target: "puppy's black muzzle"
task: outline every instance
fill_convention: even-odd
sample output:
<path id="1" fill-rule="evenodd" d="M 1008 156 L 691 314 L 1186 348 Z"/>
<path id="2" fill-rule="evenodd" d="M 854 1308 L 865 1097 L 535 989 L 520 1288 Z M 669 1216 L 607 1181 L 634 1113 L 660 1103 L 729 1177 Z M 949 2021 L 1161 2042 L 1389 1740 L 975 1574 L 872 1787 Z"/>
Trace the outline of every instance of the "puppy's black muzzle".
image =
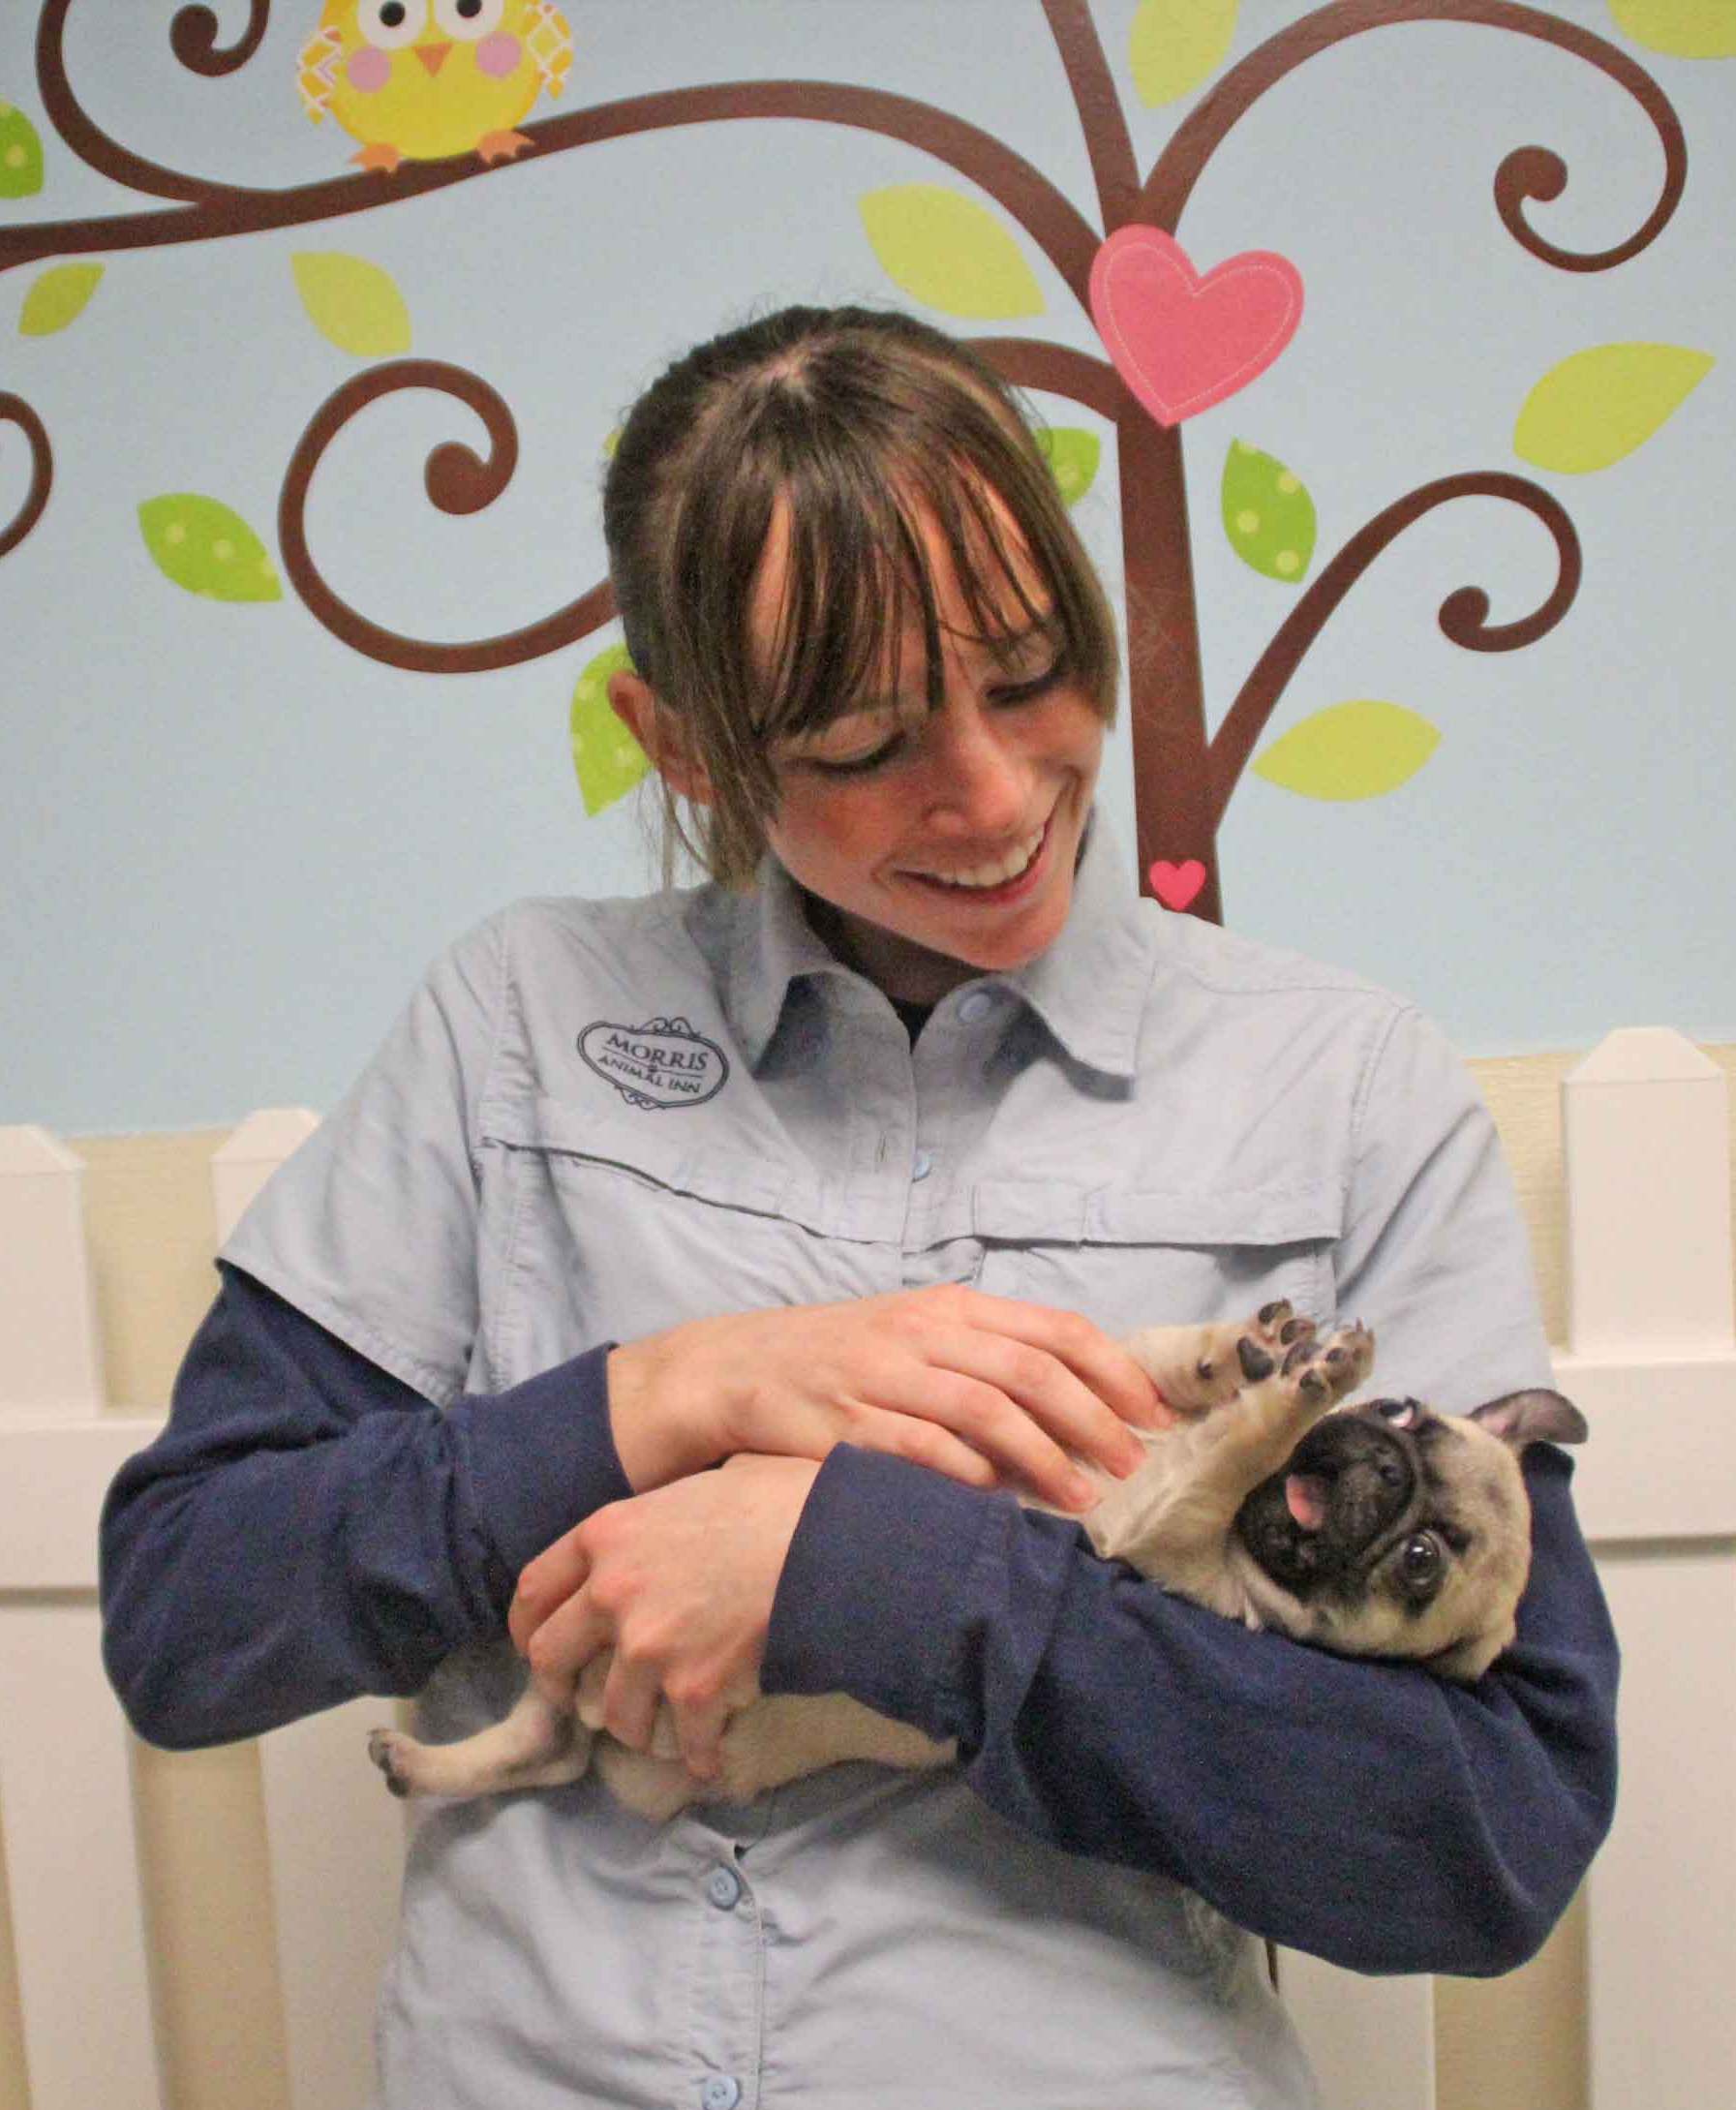
<path id="1" fill-rule="evenodd" d="M 1284 1469 L 1251 1491 L 1239 1509 L 1234 1529 L 1246 1548 L 1273 1579 L 1303 1599 L 1362 1568 L 1410 1512 L 1417 1494 L 1418 1472 L 1414 1444 L 1402 1426 L 1413 1402 L 1386 1401 L 1327 1415 L 1300 1443 Z"/>

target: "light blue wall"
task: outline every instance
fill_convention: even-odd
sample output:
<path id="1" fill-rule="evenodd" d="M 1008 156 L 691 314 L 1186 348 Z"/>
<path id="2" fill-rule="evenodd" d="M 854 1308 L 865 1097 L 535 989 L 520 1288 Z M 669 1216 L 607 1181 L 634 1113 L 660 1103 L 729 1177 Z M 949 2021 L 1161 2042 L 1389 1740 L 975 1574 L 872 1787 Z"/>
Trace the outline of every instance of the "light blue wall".
<path id="1" fill-rule="evenodd" d="M 426 959 L 457 931 L 520 893 L 639 891 L 653 876 L 633 801 L 588 819 L 566 751 L 566 710 L 578 671 L 614 630 L 526 667 L 472 678 L 396 672 L 340 644 L 296 599 L 230 606 L 179 592 L 152 566 L 137 527 L 139 501 L 174 489 L 221 496 L 275 548 L 278 485 L 317 405 L 361 366 L 312 327 L 290 276 L 294 253 L 342 250 L 385 268 L 410 306 L 413 352 L 473 369 L 511 404 L 524 451 L 508 494 L 468 520 L 435 513 L 420 486 L 430 445 L 477 436 L 466 412 L 432 397 L 396 397 L 351 427 L 317 480 L 309 535 L 325 576 L 377 621 L 431 637 L 476 637 L 536 621 L 601 575 L 596 496 L 602 441 L 636 389 L 684 343 L 784 299 L 899 299 L 864 234 L 858 197 L 892 182 L 957 180 L 915 148 L 838 127 L 784 122 L 707 126 L 530 160 L 419 200 L 277 233 L 113 254 L 87 311 L 52 336 L 16 333 L 36 264 L 0 277 L 0 387 L 27 398 L 53 435 L 56 482 L 43 525 L 1 565 L 0 1116 L 78 1132 L 224 1122 L 261 1103 L 330 1104 L 366 1055 Z M 1485 585 L 1501 618 L 1535 608 L 1554 575 L 1543 529 L 1488 500 L 1450 506 L 1388 550 L 1329 625 L 1284 698 L 1270 734 L 1338 700 L 1378 696 L 1422 713 L 1445 736 L 1428 768 L 1386 798 L 1327 805 L 1245 778 L 1221 837 L 1228 921 L 1416 994 L 1471 1054 L 1586 1045 L 1614 1024 L 1669 1023 L 1704 1039 L 1736 1039 L 1731 665 L 1735 662 L 1736 65 L 1635 53 L 1673 100 L 1690 142 L 1688 197 L 1665 235 L 1630 264 L 1598 275 L 1549 271 L 1504 235 L 1489 199 L 1494 167 L 1516 144 L 1549 143 L 1573 171 L 1568 197 L 1538 217 L 1563 242 L 1590 249 L 1630 233 L 1655 203 L 1661 163 L 1650 126 L 1620 90 L 1563 52 L 1464 26 L 1410 25 L 1356 39 L 1280 83 L 1230 137 L 1179 229 L 1201 266 L 1246 248 L 1279 249 L 1301 268 L 1309 303 L 1296 342 L 1252 388 L 1189 423 L 1185 441 L 1209 699 L 1220 712 L 1294 597 L 1234 558 L 1218 524 L 1218 476 L 1232 437 L 1267 448 L 1303 475 L 1321 509 L 1320 562 L 1384 505 L 1436 474 L 1515 469 L 1513 419 L 1533 382 L 1574 350 L 1635 338 L 1696 348 L 1720 362 L 1648 445 L 1595 476 L 1534 475 L 1568 505 L 1585 547 L 1586 582 L 1566 623 L 1534 648 L 1499 657 L 1459 652 L 1433 621 L 1453 587 Z M 1035 0 L 705 0 L 647 7 L 572 2 L 578 59 L 562 107 L 706 79 L 793 75 L 878 84 L 953 110 L 1014 144 L 1090 214 L 1090 175 Z M 75 10 L 69 73 L 99 120 L 137 151 L 251 184 L 305 183 L 339 173 L 353 142 L 298 109 L 294 59 L 316 10 L 280 8 L 260 55 L 229 81 L 195 82 L 168 53 L 169 7 L 85 3 Z M 0 91 L 43 130 L 49 168 L 40 197 L 0 203 L 0 225 L 144 208 L 53 139 L 34 89 L 34 8 L 0 10 Z M 1049 309 L 1029 332 L 1095 350 L 1089 321 L 1027 241 Z M 1120 561 L 1112 461 L 1079 512 L 1111 579 Z M 17 431 L 0 425 L 0 525 L 21 501 L 26 460 Z M 1236 51 L 1303 10 L 1271 1 L 1244 8 Z M 1177 122 L 1127 97 L 1142 164 Z M 1131 846 L 1131 776 L 1118 748 L 1105 793 Z M 1118 68 L 1133 5 L 1096 10 Z M 1621 44 L 1602 8 L 1558 10 Z M 1071 404 L 1043 401 L 1055 423 L 1093 424 Z"/>

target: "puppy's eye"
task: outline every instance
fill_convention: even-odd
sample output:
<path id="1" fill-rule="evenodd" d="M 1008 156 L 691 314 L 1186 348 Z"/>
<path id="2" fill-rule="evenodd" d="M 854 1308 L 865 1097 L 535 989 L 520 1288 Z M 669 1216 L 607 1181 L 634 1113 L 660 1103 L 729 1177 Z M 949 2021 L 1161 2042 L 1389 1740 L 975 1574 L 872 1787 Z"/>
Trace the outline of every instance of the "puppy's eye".
<path id="1" fill-rule="evenodd" d="M 1421 1418 L 1423 1410 L 1416 1399 L 1383 1399 L 1372 1403 L 1373 1410 L 1394 1427 L 1405 1429 L 1414 1428 Z"/>
<path id="2" fill-rule="evenodd" d="M 1412 1535 L 1401 1550 L 1397 1565 L 1400 1581 L 1408 1594 L 1419 1598 L 1431 1595 L 1440 1583 L 1444 1561 L 1443 1547 L 1438 1538 L 1431 1532 Z"/>

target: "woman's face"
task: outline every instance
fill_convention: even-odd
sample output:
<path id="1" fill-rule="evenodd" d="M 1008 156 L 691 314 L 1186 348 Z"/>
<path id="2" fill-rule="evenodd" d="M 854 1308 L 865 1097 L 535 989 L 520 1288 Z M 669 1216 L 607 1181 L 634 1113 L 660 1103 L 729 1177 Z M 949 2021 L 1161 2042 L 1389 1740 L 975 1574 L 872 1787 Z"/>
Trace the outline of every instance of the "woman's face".
<path id="1" fill-rule="evenodd" d="M 973 973 L 1022 967 L 1052 944 L 1070 913 L 1077 858 L 1101 759 L 1105 726 L 1043 631 L 993 650 L 977 637 L 936 529 L 924 534 L 942 627 L 941 704 L 929 711 L 920 628 L 908 633 L 885 699 L 773 750 L 779 799 L 766 840 L 794 880 L 832 911 L 824 932 L 889 997 L 931 1003 Z M 751 628 L 768 657 L 780 598 L 782 539 L 775 528 L 756 584 Z"/>

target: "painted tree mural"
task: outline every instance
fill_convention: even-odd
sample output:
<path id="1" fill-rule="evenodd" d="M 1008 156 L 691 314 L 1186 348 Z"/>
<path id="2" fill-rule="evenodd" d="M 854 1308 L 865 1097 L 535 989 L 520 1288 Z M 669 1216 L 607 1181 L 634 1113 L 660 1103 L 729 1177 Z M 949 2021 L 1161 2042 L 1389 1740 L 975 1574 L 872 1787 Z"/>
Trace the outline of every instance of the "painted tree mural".
<path id="1" fill-rule="evenodd" d="M 972 324 L 1020 322 L 1045 309 L 1026 246 L 1044 257 L 1094 325 L 1102 353 L 998 329 L 974 340 L 1013 382 L 1080 404 L 1110 427 L 1117 455 L 1140 873 L 1167 906 L 1220 917 L 1217 828 L 1246 768 L 1315 798 L 1365 797 L 1397 786 L 1425 763 L 1441 734 L 1406 707 L 1361 699 L 1318 712 L 1256 755 L 1274 709 L 1314 639 L 1385 549 L 1425 515 L 1466 497 L 1496 498 L 1533 516 L 1554 543 L 1555 582 L 1538 607 L 1498 623 L 1482 587 L 1462 584 L 1439 605 L 1440 629 L 1465 651 L 1501 654 L 1529 645 L 1561 623 L 1582 582 L 1574 524 L 1551 493 L 1507 469 L 1467 469 L 1396 497 L 1318 567 L 1314 500 L 1294 469 L 1246 442 L 1231 443 L 1221 479 L 1222 529 L 1240 560 L 1296 597 L 1213 727 L 1203 688 L 1181 433 L 1188 418 L 1248 386 L 1282 354 L 1301 321 L 1305 291 L 1292 262 L 1259 247 L 1202 265 L 1180 240 L 1188 201 L 1227 134 L 1275 84 L 1350 39 L 1421 22 L 1457 22 L 1541 44 L 1617 83 L 1652 124 L 1663 155 L 1663 186 L 1644 224 L 1608 249 L 1575 253 L 1539 234 L 1527 210 L 1563 195 L 1569 170 L 1548 146 L 1517 145 L 1494 171 L 1493 205 L 1507 235 L 1542 267 L 1567 274 L 1611 271 L 1645 250 L 1670 221 L 1687 180 L 1687 147 L 1676 113 L 1651 75 L 1615 45 L 1558 15 L 1504 0 L 1335 0 L 1281 29 L 1222 72 L 1236 23 L 1235 0 L 1142 0 L 1118 75 L 1085 0 L 1040 0 L 1088 156 L 1095 198 L 1085 210 L 1005 141 L 939 107 L 875 88 L 824 80 L 741 80 L 607 101 L 531 120 L 531 107 L 587 80 L 553 0 L 329 0 L 300 52 L 296 82 L 306 113 L 360 140 L 356 172 L 282 190 L 238 186 L 149 162 L 101 128 L 70 82 L 65 46 L 71 0 L 45 0 L 36 37 L 36 90 L 51 139 L 103 175 L 159 202 L 147 211 L 0 228 L 0 272 L 61 258 L 32 283 L 19 326 L 36 335 L 67 328 L 97 291 L 104 268 L 90 257 L 315 224 L 478 179 L 500 162 L 562 154 L 698 123 L 801 120 L 874 132 L 926 154 L 955 180 L 896 184 L 858 200 L 864 227 L 888 276 L 907 295 Z M 579 643 L 615 614 L 606 579 L 528 627 L 454 645 L 396 633 L 346 602 L 320 572 L 305 528 L 309 490 L 335 437 L 383 398 L 407 390 L 436 390 L 472 413 L 488 435 L 485 453 L 454 441 L 433 449 L 424 472 L 429 501 L 449 515 L 480 512 L 506 490 L 518 457 L 514 417 L 488 381 L 458 366 L 409 356 L 406 301 L 388 275 L 361 257 L 298 257 L 296 290 L 314 325 L 368 365 L 315 410 L 283 474 L 275 560 L 259 535 L 213 496 L 168 492 L 140 507 L 140 534 L 166 578 L 223 599 L 279 599 L 287 584 L 325 629 L 371 659 L 435 675 L 521 665 Z M 1583 473 L 1629 453 L 1666 419 L 1712 362 L 1686 347 L 1594 345 L 1541 378 L 1520 415 L 1514 449 L 1542 469 Z M 585 666 L 571 707 L 580 781 L 593 811 L 627 788 L 645 764 L 608 714 L 603 689 L 618 645 Z M 1736 35 L 1703 0 L 1610 0 L 1618 29 L 1676 56 L 1721 56 Z M 217 81 L 253 62 L 269 28 L 270 0 L 250 0 L 245 30 L 227 46 L 210 8 L 166 10 L 167 36 L 181 67 Z M 0 392 L 0 421 L 23 436 L 32 465 L 23 504 L 0 529 L 0 559 L 33 532 L 51 498 L 54 451 L 42 419 L 19 395 Z M 42 190 L 54 149 L 22 110 L 0 102 L 0 202 Z M 1138 166 L 1122 101 L 1124 85 L 1151 106 L 1198 96 L 1148 170 Z M 1077 501 L 1098 473 L 1098 436 L 1063 425 L 1044 437 L 1063 495 Z"/>

